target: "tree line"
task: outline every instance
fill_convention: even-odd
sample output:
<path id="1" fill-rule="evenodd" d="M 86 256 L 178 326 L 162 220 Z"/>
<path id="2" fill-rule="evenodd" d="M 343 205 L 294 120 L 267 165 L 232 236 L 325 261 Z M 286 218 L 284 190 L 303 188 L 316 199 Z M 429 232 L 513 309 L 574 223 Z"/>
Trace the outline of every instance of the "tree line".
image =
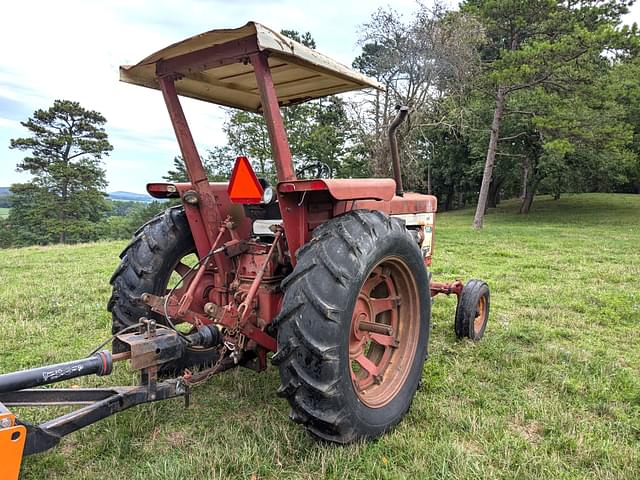
<path id="1" fill-rule="evenodd" d="M 391 174 L 386 131 L 398 105 L 409 105 L 411 114 L 399 132 L 405 187 L 438 196 L 441 210 L 476 205 L 473 228 L 482 228 L 485 212 L 505 198 L 521 198 L 521 213 L 528 214 L 538 193 L 559 196 L 568 192 L 640 192 L 640 42 L 637 27 L 621 23 L 633 0 L 464 0 L 454 12 L 437 3 L 432 8 L 418 2 L 415 14 L 406 20 L 391 8 L 377 10 L 361 28 L 361 51 L 351 66 L 381 82 L 387 89 L 339 97 L 333 96 L 282 109 L 297 172 L 301 177 L 326 176 L 348 178 Z M 33 175 L 30 182 L 13 185 L 9 218 L 0 226 L 0 246 L 86 241 L 129 236 L 140 223 L 167 205 L 157 204 L 133 209 L 126 215 L 113 215 L 114 207 L 105 200 L 106 177 L 102 162 L 112 149 L 105 130 L 106 119 L 98 112 L 83 109 L 77 102 L 58 100 L 49 109 L 38 110 L 23 124 L 31 136 L 12 140 L 10 147 L 30 153 L 16 167 Z M 252 113 L 228 110 L 223 128 L 229 143 L 209 149 L 202 160 L 213 182 L 227 179 L 237 155 L 249 156 L 259 176 L 274 181 L 275 175 L 264 118 Z M 170 181 L 186 181 L 183 161 L 178 156 L 164 178 Z M 285 29 L 282 33 L 312 48 L 317 48 L 313 35 Z"/>

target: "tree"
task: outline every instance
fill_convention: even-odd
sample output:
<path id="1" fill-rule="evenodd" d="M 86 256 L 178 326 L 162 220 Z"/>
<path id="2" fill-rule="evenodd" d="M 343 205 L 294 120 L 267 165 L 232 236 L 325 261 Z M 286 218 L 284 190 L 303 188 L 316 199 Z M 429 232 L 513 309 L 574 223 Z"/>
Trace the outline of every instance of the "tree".
<path id="1" fill-rule="evenodd" d="M 122 204 L 122 210 L 119 209 L 120 205 L 114 205 L 112 213 L 116 213 L 104 218 L 103 218 L 99 225 L 99 238 L 113 240 L 131 238 L 140 227 L 159 214 L 174 205 L 178 205 L 180 201 L 167 201 L 163 200 L 159 201 L 154 200 L 148 203 L 131 201 L 133 202 L 128 202 L 114 201 L 113 204 Z"/>
<path id="2" fill-rule="evenodd" d="M 95 225 L 108 209 L 103 191 L 107 184 L 104 171 L 101 166 L 101 159 L 113 150 L 103 126 L 107 120 L 98 112 L 84 109 L 78 102 L 57 99 L 48 110 L 38 110 L 22 125 L 29 130 L 31 137 L 11 139 L 10 148 L 32 152 L 17 165 L 17 171 L 27 171 L 35 177 L 30 183 L 12 185 L 13 205 L 8 221 L 23 243 L 75 242 L 95 239 Z"/>
<path id="3" fill-rule="evenodd" d="M 625 185 L 621 191 L 640 194 L 640 52 L 635 51 L 629 57 L 615 66 L 610 73 L 603 81 L 612 92 L 618 103 L 624 106 L 625 121 L 629 124 L 633 132 L 633 139 L 629 147 L 635 157 L 627 167 Z"/>
<path id="4" fill-rule="evenodd" d="M 419 2 L 417 10 L 407 23 L 393 9 L 378 9 L 362 28 L 362 52 L 351 65 L 366 74 L 374 77 L 386 87 L 385 92 L 375 92 L 362 96 L 360 121 L 354 122 L 359 131 L 359 141 L 368 148 L 370 161 L 376 174 L 388 174 L 390 170 L 387 127 L 395 113 L 394 105 L 409 105 L 412 114 L 398 132 L 404 154 L 403 180 L 408 188 L 425 189 L 422 161 L 426 158 L 430 163 L 434 156 L 434 141 L 427 135 L 439 126 L 455 129 L 459 125 L 460 102 L 478 65 L 476 48 L 482 37 L 482 26 L 471 16 L 448 11 L 439 2 L 430 8 Z"/>
<path id="5" fill-rule="evenodd" d="M 223 128 L 227 136 L 229 146 L 239 155 L 246 155 L 256 167 L 258 175 L 265 178 L 272 174 L 272 158 L 270 145 L 265 122 L 262 116 L 254 113 L 237 110 L 229 110 L 228 115 Z M 291 144 L 291 137 L 288 142 Z"/>
<path id="6" fill-rule="evenodd" d="M 350 127 L 344 101 L 337 97 L 332 96 L 300 104 L 288 106 L 282 109 L 283 118 L 296 170 L 312 171 L 320 164 L 327 165 L 331 175 L 342 174 L 353 170 L 349 167 L 343 168 L 344 162 L 353 158 L 348 151 L 347 144 Z M 272 154 L 264 118 L 260 115 L 249 112 L 233 110 L 229 112 L 224 128 L 229 146 L 235 153 L 246 155 L 254 165 L 259 177 L 274 180 L 275 176 Z M 282 30 L 282 34 L 313 49 L 317 46 L 309 32 L 301 34 L 293 30 Z"/>
<path id="7" fill-rule="evenodd" d="M 235 156 L 231 153 L 231 148 L 227 146 L 215 146 L 207 151 L 207 156 L 201 159 L 209 181 L 216 182 L 224 181 L 228 180 L 231 174 L 235 160 Z M 172 182 L 189 182 L 185 165 L 181 156 L 176 156 L 173 161 L 174 165 L 174 169 L 167 172 L 163 179 Z"/>
<path id="8" fill-rule="evenodd" d="M 576 87 L 590 82 L 596 66 L 604 60 L 602 53 L 608 51 L 610 55 L 615 56 L 615 50 L 625 43 L 629 30 L 616 28 L 632 1 L 604 0 L 584 0 L 579 2 L 560 0 L 533 0 L 526 2 L 518 0 L 464 0 L 460 11 L 474 15 L 482 21 L 486 28 L 488 41 L 482 51 L 483 58 L 486 64 L 486 73 L 482 87 L 492 91 L 494 106 L 484 170 L 473 227 L 477 229 L 482 228 L 498 145 L 501 140 L 500 133 L 505 109 L 518 110 L 508 103 L 511 96 L 518 92 L 534 89 L 555 92 L 562 96 L 569 94 Z M 563 158 L 556 142 L 548 152 L 554 151 L 550 158 Z"/>
<path id="9" fill-rule="evenodd" d="M 605 65 L 591 83 L 575 88 L 573 92 L 551 92 L 538 88 L 517 94 L 519 104 L 527 106 L 532 112 L 527 121 L 520 122 L 526 133 L 519 138 L 527 169 L 522 179 L 523 189 L 521 213 L 529 213 L 535 195 L 539 191 L 551 194 L 558 199 L 563 192 L 598 191 L 620 191 L 627 180 L 635 157 L 630 147 L 634 130 L 626 120 L 626 106 L 620 103 L 616 93 L 618 87 L 612 88 L 609 64 Z"/>
<path id="10" fill-rule="evenodd" d="M 347 140 L 350 128 L 344 101 L 337 97 L 332 96 L 302 104 L 288 106 L 282 109 L 283 118 L 294 163 L 297 171 L 313 169 L 322 164 L 326 165 L 333 176 L 345 170 L 341 167 L 348 156 Z M 255 165 L 256 171 L 260 177 L 274 179 L 275 174 L 271 151 L 264 118 L 254 113 L 239 111 L 230 112 L 224 127 L 231 149 L 239 154 L 246 155 Z"/>

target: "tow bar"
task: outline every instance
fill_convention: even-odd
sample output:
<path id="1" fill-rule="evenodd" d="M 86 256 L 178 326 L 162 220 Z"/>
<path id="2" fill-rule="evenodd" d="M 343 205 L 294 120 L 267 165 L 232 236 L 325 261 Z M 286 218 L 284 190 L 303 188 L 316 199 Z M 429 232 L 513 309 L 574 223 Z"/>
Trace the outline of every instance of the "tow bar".
<path id="1" fill-rule="evenodd" d="M 115 337 L 126 347 L 126 351 L 116 354 L 103 350 L 83 359 L 0 375 L 0 478 L 4 480 L 17 480 L 23 456 L 45 451 L 55 446 L 62 437 L 116 413 L 137 405 L 182 396 L 188 396 L 189 388 L 183 377 L 157 382 L 157 371 L 162 364 L 183 357 L 187 346 L 215 347 L 221 344 L 222 336 L 218 328 L 212 325 L 203 326 L 196 332 L 189 335 L 183 335 L 174 330 L 156 324 L 154 320 L 142 318 L 136 333 L 123 333 Z M 105 376 L 112 372 L 114 362 L 129 360 L 132 368 L 140 371 L 140 384 L 136 386 L 121 386 L 106 388 L 36 388 L 79 377 L 91 375 Z M 81 404 L 81 408 L 38 425 L 32 424 L 17 417 L 6 407 L 64 406 Z"/>

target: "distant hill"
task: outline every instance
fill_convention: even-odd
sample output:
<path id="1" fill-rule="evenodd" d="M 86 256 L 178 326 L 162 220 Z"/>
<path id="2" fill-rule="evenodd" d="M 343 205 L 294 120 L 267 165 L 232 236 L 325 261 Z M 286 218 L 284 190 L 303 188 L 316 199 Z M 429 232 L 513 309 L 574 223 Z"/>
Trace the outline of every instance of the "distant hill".
<path id="1" fill-rule="evenodd" d="M 108 193 L 108 198 L 112 200 L 121 201 L 132 201 L 148 203 L 154 200 L 152 197 L 146 194 L 142 194 L 130 192 L 120 191 Z M 10 196 L 11 194 L 9 187 L 0 187 L 0 197 L 5 196 Z"/>
<path id="2" fill-rule="evenodd" d="M 143 202 L 148 203 L 154 200 L 150 195 L 144 194 L 140 194 L 131 192 L 119 191 L 108 193 L 109 199 L 119 201 L 132 201 Z"/>

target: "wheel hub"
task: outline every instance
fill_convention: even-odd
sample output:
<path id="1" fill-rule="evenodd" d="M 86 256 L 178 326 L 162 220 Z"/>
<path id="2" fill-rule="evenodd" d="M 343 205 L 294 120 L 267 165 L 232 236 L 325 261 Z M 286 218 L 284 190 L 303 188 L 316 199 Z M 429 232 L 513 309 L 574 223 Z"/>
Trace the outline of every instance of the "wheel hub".
<path id="1" fill-rule="evenodd" d="M 404 262 L 396 258 L 381 260 L 372 270 L 360 291 L 353 311 L 349 342 L 350 371 L 354 390 L 362 402 L 373 408 L 378 408 L 390 402 L 404 383 L 412 364 L 416 349 L 419 330 L 419 302 L 418 291 L 412 274 Z"/>
<path id="2" fill-rule="evenodd" d="M 356 347 L 361 347 L 366 339 L 365 332 L 360 329 L 359 326 L 361 322 L 371 322 L 372 308 L 368 296 L 364 295 L 360 293 L 356 302 L 356 306 L 354 310 L 351 328 L 350 353 L 356 351 Z"/>
<path id="3" fill-rule="evenodd" d="M 476 315 L 474 321 L 474 330 L 476 333 L 480 331 L 485 322 L 486 314 L 486 298 L 483 296 L 481 296 L 476 309 Z"/>

